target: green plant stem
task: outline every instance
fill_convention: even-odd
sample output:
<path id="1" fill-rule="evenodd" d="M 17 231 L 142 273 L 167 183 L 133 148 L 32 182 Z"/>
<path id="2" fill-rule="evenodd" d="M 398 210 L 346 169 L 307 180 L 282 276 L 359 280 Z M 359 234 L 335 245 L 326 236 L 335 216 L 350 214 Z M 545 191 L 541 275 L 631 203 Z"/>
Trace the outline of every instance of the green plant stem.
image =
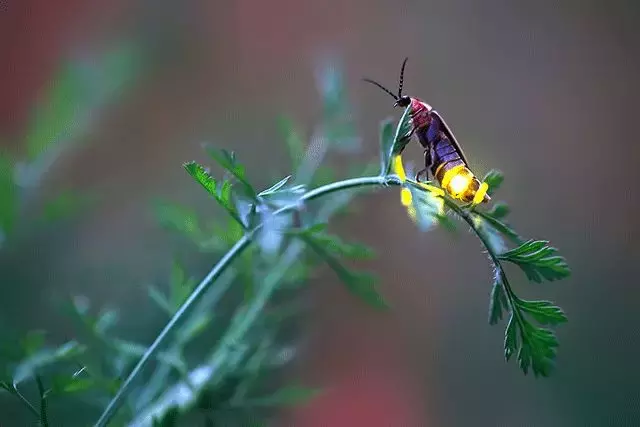
<path id="1" fill-rule="evenodd" d="M 211 284 L 231 263 L 236 258 L 246 249 L 251 241 L 251 234 L 245 234 L 222 258 L 211 270 L 194 290 L 187 299 L 176 312 L 145 353 L 121 386 L 117 393 L 112 399 L 96 423 L 95 427 L 105 427 L 119 408 L 137 376 L 141 373 L 146 364 L 153 358 L 166 338 L 173 330 L 181 319 L 190 312 L 195 305 L 202 297 Z"/>
<path id="2" fill-rule="evenodd" d="M 47 392 L 44 387 L 42 380 L 39 375 L 36 375 L 36 381 L 40 397 L 40 416 L 39 414 L 40 422 L 42 427 L 48 427 L 49 425 L 47 413 L 47 405 L 46 396 Z"/>
<path id="3" fill-rule="evenodd" d="M 19 391 L 15 385 L 14 385 L 12 391 L 11 389 L 12 394 L 13 394 L 24 403 L 32 414 L 38 418 L 40 417 L 40 415 L 37 409 L 33 406 L 29 400 L 24 397 Z"/>
<path id="4" fill-rule="evenodd" d="M 470 214 L 459 206 L 452 200 L 446 196 L 443 197 L 446 205 L 465 221 L 470 227 L 486 249 L 500 277 L 501 285 L 505 290 L 512 313 L 521 325 L 523 320 L 521 314 L 516 307 L 516 302 L 518 298 L 512 289 L 500 260 L 495 252 L 489 243 L 490 239 L 482 229 L 476 226 Z"/>
<path id="5" fill-rule="evenodd" d="M 105 427 L 115 414 L 138 375 L 159 349 L 161 345 L 178 323 L 192 308 L 201 298 L 214 280 L 247 248 L 255 234 L 264 225 L 260 224 L 244 235 L 222 258 L 212 269 L 191 294 L 156 338 L 129 375 L 93 427 Z M 355 188 L 379 186 L 402 185 L 401 179 L 395 175 L 378 176 L 354 178 L 328 184 L 309 191 L 302 196 L 297 203 L 285 206 L 277 210 L 273 214 L 279 214 L 298 209 L 301 203 L 329 195 L 338 192 Z M 270 280 L 268 275 L 265 281 L 273 286 L 263 286 L 252 303 L 243 314 L 242 318 L 236 320 L 240 322 L 233 328 L 236 332 L 230 337 L 232 342 L 246 330 L 263 308 L 275 288 L 276 280 Z"/>

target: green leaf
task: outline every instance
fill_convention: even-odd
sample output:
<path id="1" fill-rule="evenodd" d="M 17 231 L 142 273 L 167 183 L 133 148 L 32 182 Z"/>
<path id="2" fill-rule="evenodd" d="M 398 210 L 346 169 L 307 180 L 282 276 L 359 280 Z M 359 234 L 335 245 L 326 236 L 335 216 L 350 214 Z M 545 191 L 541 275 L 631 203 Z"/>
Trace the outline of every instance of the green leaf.
<path id="1" fill-rule="evenodd" d="M 339 257 L 343 257 L 356 260 L 367 260 L 375 258 L 375 254 L 373 250 L 365 245 L 356 243 L 349 243 L 345 242 L 337 236 L 326 233 L 326 224 L 322 223 L 318 223 L 301 231 L 312 236 L 313 236 L 314 241 L 319 244 L 331 254 Z"/>
<path id="2" fill-rule="evenodd" d="M 154 214 L 161 227 L 178 232 L 182 234 L 193 241 L 198 241 L 201 237 L 201 232 L 199 224 L 199 218 L 195 212 L 175 203 L 158 200 L 154 202 Z"/>
<path id="3" fill-rule="evenodd" d="M 549 376 L 554 366 L 554 361 L 558 344 L 555 334 L 550 329 L 535 327 L 525 321 L 521 329 L 521 333 L 523 338 L 520 349 L 518 353 L 518 363 L 526 376 L 530 367 L 533 372 L 535 377 L 541 376 L 545 377 Z"/>
<path id="4" fill-rule="evenodd" d="M 225 179 L 222 183 L 217 183 L 215 180 L 204 167 L 192 161 L 184 164 L 184 167 L 187 171 L 209 194 L 213 196 L 218 203 L 241 225 L 244 225 L 238 214 L 236 207 L 231 196 L 231 183 Z"/>
<path id="5" fill-rule="evenodd" d="M 34 353 L 21 362 L 15 369 L 13 375 L 13 379 L 14 385 L 23 381 L 24 379 L 32 377 L 42 369 L 53 365 L 60 362 L 73 360 L 85 351 L 85 347 L 74 341 L 70 341 L 54 349 L 42 349 Z"/>
<path id="6" fill-rule="evenodd" d="M 195 286 L 195 281 L 192 279 L 187 277 L 182 265 L 178 261 L 174 260 L 172 265 L 170 281 L 171 293 L 171 302 L 173 306 L 174 312 L 177 310 L 186 299 Z"/>
<path id="7" fill-rule="evenodd" d="M 567 322 L 568 320 L 565 314 L 561 308 L 555 305 L 550 301 L 537 301 L 517 300 L 518 307 L 531 316 L 539 323 L 543 325 L 556 325 Z"/>
<path id="8" fill-rule="evenodd" d="M 490 300 L 489 320 L 489 324 L 493 325 L 503 318 L 503 311 L 508 311 L 508 303 L 506 295 L 502 283 L 498 280 L 496 280 L 493 285 Z"/>
<path id="9" fill-rule="evenodd" d="M 544 279 L 549 281 L 558 280 L 570 276 L 570 270 L 564 258 L 560 256 L 556 255 L 557 249 L 548 245 L 549 241 L 539 240 L 528 240 L 518 247 L 499 255 L 499 259 L 511 262 L 519 266 L 524 272 L 529 280 L 535 282 L 540 283 Z"/>
<path id="10" fill-rule="evenodd" d="M 58 394 L 67 394 L 85 392 L 90 389 L 96 387 L 98 384 L 94 378 L 86 376 L 81 377 L 77 375 L 54 375 L 52 377 L 51 388 L 53 393 Z"/>
<path id="11" fill-rule="evenodd" d="M 296 233 L 315 253 L 323 259 L 342 281 L 350 292 L 364 301 L 373 307 L 379 309 L 386 309 L 390 307 L 376 289 L 374 278 L 367 274 L 354 272 L 343 266 L 333 254 L 335 248 L 328 247 L 327 240 L 317 238 L 316 234 L 307 232 Z"/>
<path id="12" fill-rule="evenodd" d="M 483 182 L 487 183 L 488 187 L 487 194 L 492 195 L 498 190 L 504 179 L 504 176 L 501 171 L 495 169 L 491 169 L 484 177 Z"/>
<path id="13" fill-rule="evenodd" d="M 323 390 L 319 389 L 305 387 L 294 385 L 281 388 L 269 396 L 257 398 L 253 398 L 247 401 L 248 406 L 273 406 L 277 407 L 296 406 L 305 404 L 314 398 L 323 393 Z"/>
<path id="14" fill-rule="evenodd" d="M 301 163 L 304 157 L 305 148 L 304 147 L 304 143 L 299 131 L 296 127 L 294 122 L 289 117 L 283 116 L 278 117 L 278 126 L 285 139 L 290 157 L 293 170 L 297 170 Z"/>
<path id="15" fill-rule="evenodd" d="M 396 132 L 394 136 L 394 140 L 391 158 L 395 155 L 401 154 L 406 146 L 410 141 L 410 135 L 412 131 L 411 112 L 411 107 L 409 106 L 405 108 L 405 109 L 396 129 Z"/>
<path id="16" fill-rule="evenodd" d="M 148 285 L 148 294 L 150 298 L 156 305 L 170 316 L 174 315 L 174 311 L 172 305 L 162 292 L 153 285 Z"/>
<path id="17" fill-rule="evenodd" d="M 492 223 L 488 220 L 482 216 L 472 215 L 475 226 L 477 230 L 485 235 L 487 239 L 487 242 L 490 246 L 490 251 L 495 254 L 500 253 L 507 249 L 504 241 L 498 231 L 494 228 Z"/>
<path id="18" fill-rule="evenodd" d="M 517 321 L 512 313 L 510 317 L 508 324 L 505 331 L 504 350 L 505 360 L 509 361 L 512 355 L 516 353 L 519 343 L 517 335 Z"/>
<path id="19" fill-rule="evenodd" d="M 178 406 L 173 406 L 166 411 L 163 415 L 157 416 L 153 418 L 152 425 L 154 427 L 176 427 L 180 413 Z"/>
<path id="20" fill-rule="evenodd" d="M 393 122 L 390 118 L 381 122 L 380 131 L 380 174 L 384 176 L 388 174 L 391 168 L 393 148 L 394 148 Z"/>
<path id="21" fill-rule="evenodd" d="M 487 214 L 491 216 L 496 219 L 501 219 L 505 217 L 510 213 L 510 209 L 508 205 L 506 203 L 502 202 L 498 202 L 494 204 L 492 208 Z"/>
<path id="22" fill-rule="evenodd" d="M 222 149 L 218 150 L 210 146 L 205 146 L 206 152 L 222 167 L 234 176 L 240 183 L 245 196 L 252 200 L 256 198 L 256 193 L 253 187 L 247 180 L 244 167 L 238 162 L 235 156 L 235 153 Z"/>
<path id="23" fill-rule="evenodd" d="M 487 222 L 489 223 L 492 228 L 506 237 L 513 242 L 517 244 L 522 244 L 523 240 L 519 234 L 508 225 L 498 219 L 489 212 L 485 212 L 478 210 L 474 210 L 473 212 L 481 217 Z"/>

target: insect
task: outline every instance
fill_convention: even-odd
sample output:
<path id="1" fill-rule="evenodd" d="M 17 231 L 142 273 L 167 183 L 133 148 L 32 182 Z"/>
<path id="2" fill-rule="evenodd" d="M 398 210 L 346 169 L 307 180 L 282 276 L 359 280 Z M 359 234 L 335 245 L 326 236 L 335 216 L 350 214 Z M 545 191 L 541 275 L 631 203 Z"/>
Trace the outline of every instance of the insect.
<path id="1" fill-rule="evenodd" d="M 425 102 L 417 98 L 402 95 L 404 70 L 408 57 L 402 63 L 397 96 L 378 82 L 365 78 L 365 81 L 375 85 L 390 95 L 396 100 L 394 107 L 410 107 L 410 116 L 412 127 L 411 136 L 415 133 L 424 150 L 425 167 L 416 174 L 417 182 L 422 178 L 428 179 L 429 174 L 437 180 L 441 187 L 454 198 L 466 202 L 488 202 L 490 198 L 487 193 L 488 187 L 486 183 L 481 183 L 470 170 L 469 164 L 461 147 L 450 129 L 438 112 Z"/>

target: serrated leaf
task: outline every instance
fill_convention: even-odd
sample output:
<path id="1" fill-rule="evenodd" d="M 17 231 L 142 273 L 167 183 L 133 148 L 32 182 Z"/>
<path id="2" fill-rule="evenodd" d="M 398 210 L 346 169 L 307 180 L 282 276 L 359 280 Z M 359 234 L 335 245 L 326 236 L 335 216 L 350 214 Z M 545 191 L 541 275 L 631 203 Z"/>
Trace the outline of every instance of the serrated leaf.
<path id="1" fill-rule="evenodd" d="M 410 141 L 409 137 L 412 131 L 411 112 L 411 107 L 409 106 L 405 108 L 395 132 L 392 152 L 390 157 L 401 154 L 406 146 Z"/>
<path id="2" fill-rule="evenodd" d="M 508 362 L 512 356 L 517 350 L 518 346 L 518 342 L 516 321 L 513 314 L 512 314 L 507 325 L 505 332 L 504 347 L 504 351 L 505 358 Z"/>
<path id="3" fill-rule="evenodd" d="M 248 406 L 274 406 L 279 407 L 296 406 L 308 403 L 309 401 L 323 393 L 323 390 L 294 385 L 281 388 L 269 396 L 251 399 L 247 402 Z"/>
<path id="4" fill-rule="evenodd" d="M 210 175 L 206 168 L 193 161 L 184 164 L 183 166 L 188 173 L 211 195 L 215 198 L 215 199 L 239 224 L 244 225 L 238 214 L 237 209 L 231 196 L 231 184 L 229 181 L 225 180 L 219 183 Z"/>
<path id="5" fill-rule="evenodd" d="M 500 282 L 496 280 L 493 285 L 490 298 L 489 324 L 493 325 L 503 318 L 503 311 L 508 311 L 508 303 L 506 295 L 503 286 Z"/>
<path id="6" fill-rule="evenodd" d="M 222 149 L 218 150 L 210 146 L 205 146 L 205 151 L 222 167 L 230 173 L 240 182 L 242 190 L 245 196 L 252 200 L 256 198 L 256 193 L 254 188 L 247 180 L 244 167 L 238 162 L 235 156 L 235 153 Z"/>
<path id="7" fill-rule="evenodd" d="M 299 131 L 296 127 L 294 122 L 289 117 L 283 116 L 278 117 L 278 126 L 285 139 L 290 157 L 293 170 L 297 170 L 301 163 L 304 157 L 304 143 Z"/>
<path id="8" fill-rule="evenodd" d="M 535 282 L 539 283 L 545 280 L 552 281 L 568 277 L 571 272 L 564 258 L 560 256 L 556 255 L 557 249 L 548 245 L 548 241 L 536 240 L 528 240 L 518 247 L 499 255 L 499 258 L 513 263 L 519 266 L 524 272 L 529 280 Z"/>
<path id="9" fill-rule="evenodd" d="M 374 258 L 375 254 L 373 250 L 365 245 L 356 243 L 347 243 L 337 236 L 326 233 L 326 224 L 322 223 L 319 223 L 303 230 L 301 232 L 312 236 L 314 240 L 332 254 L 339 257 L 343 257 L 356 260 L 366 260 Z"/>
<path id="10" fill-rule="evenodd" d="M 495 169 L 491 169 L 484 177 L 483 182 L 487 183 L 488 187 L 487 194 L 492 195 L 498 190 L 504 180 L 504 176 L 501 171 Z"/>
<path id="11" fill-rule="evenodd" d="M 540 376 L 547 377 L 551 372 L 554 366 L 554 361 L 558 344 L 557 339 L 552 331 L 548 329 L 534 327 L 528 323 L 524 323 L 522 332 L 524 336 L 521 347 L 518 353 L 518 362 L 522 370 L 526 375 L 530 367 L 536 377 Z"/>
<path id="12" fill-rule="evenodd" d="M 340 263 L 336 257 L 331 253 L 331 249 L 326 247 L 326 241 L 316 239 L 315 235 L 310 233 L 299 233 L 298 236 L 318 255 L 323 259 L 342 281 L 350 292 L 364 301 L 373 307 L 379 309 L 387 309 L 388 305 L 384 299 L 377 291 L 373 277 L 367 274 L 354 272 L 348 269 Z"/>
<path id="13" fill-rule="evenodd" d="M 556 325 L 567 322 L 568 320 L 563 310 L 559 307 L 555 305 L 550 301 L 540 300 L 542 301 L 536 301 L 518 300 L 517 304 L 523 311 L 530 315 L 539 323 L 543 325 Z"/>
<path id="14" fill-rule="evenodd" d="M 392 154 L 394 146 L 394 137 L 393 122 L 391 119 L 382 120 L 380 127 L 380 174 L 384 176 L 389 173 L 392 165 Z"/>
<path id="15" fill-rule="evenodd" d="M 217 199 L 218 197 L 217 184 L 215 179 L 209 174 L 208 170 L 194 161 L 188 162 L 183 165 L 186 170 L 209 194 L 213 196 Z"/>

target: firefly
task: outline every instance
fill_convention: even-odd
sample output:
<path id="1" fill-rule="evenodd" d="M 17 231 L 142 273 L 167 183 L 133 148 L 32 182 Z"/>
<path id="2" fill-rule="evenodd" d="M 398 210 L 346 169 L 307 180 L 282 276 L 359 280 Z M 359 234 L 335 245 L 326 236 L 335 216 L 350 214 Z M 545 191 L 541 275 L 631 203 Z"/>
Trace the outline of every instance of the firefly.
<path id="1" fill-rule="evenodd" d="M 439 113 L 428 104 L 418 98 L 402 95 L 404 70 L 408 58 L 405 58 L 402 64 L 397 95 L 376 81 L 365 78 L 364 80 L 378 87 L 395 99 L 394 107 L 410 108 L 410 117 L 412 128 L 411 135 L 416 135 L 424 150 L 425 167 L 416 174 L 416 181 L 427 180 L 430 174 L 450 196 L 463 202 L 486 203 L 491 199 L 487 193 L 488 187 L 487 183 L 481 183 L 471 171 L 466 157 L 460 145 L 449 127 Z"/>

